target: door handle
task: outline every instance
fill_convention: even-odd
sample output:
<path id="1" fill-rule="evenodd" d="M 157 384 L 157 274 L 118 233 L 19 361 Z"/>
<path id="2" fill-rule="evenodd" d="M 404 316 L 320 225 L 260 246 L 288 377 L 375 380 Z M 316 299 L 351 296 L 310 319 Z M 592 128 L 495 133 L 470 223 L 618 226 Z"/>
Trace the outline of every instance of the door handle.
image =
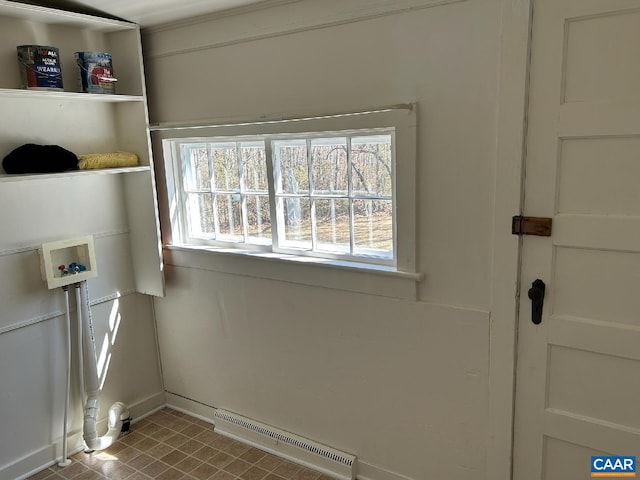
<path id="1" fill-rule="evenodd" d="M 532 314 L 531 319 L 533 323 L 537 325 L 541 323 L 542 319 L 543 306 L 544 302 L 545 290 L 545 284 L 541 279 L 537 279 L 532 283 L 532 287 L 528 291 L 528 296 L 532 302 Z"/>

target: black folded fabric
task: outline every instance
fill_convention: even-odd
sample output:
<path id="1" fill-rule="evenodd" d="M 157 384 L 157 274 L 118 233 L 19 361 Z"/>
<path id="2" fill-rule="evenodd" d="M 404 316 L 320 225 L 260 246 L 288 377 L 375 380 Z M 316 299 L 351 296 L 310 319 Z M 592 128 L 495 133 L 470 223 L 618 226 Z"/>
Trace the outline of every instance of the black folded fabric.
<path id="1" fill-rule="evenodd" d="M 34 173 L 52 173 L 61 172 L 78 169 L 78 158 L 74 153 L 57 145 L 48 145 L 26 144 L 15 149 L 4 158 L 2 164 L 3 168 L 7 174 Z"/>

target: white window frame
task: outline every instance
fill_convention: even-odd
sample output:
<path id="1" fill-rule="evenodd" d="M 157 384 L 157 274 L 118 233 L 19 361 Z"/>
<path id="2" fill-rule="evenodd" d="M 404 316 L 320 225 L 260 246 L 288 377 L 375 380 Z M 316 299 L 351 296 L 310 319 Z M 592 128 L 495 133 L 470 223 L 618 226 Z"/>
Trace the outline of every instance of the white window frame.
<path id="1" fill-rule="evenodd" d="M 396 204 L 395 195 L 396 191 L 395 176 L 395 128 L 377 128 L 342 131 L 318 132 L 299 134 L 281 134 L 268 137 L 267 150 L 271 149 L 274 142 L 281 140 L 298 139 L 307 141 L 307 164 L 309 171 L 309 194 L 300 198 L 330 198 L 325 195 L 318 195 L 314 193 L 312 169 L 313 165 L 310 144 L 313 139 L 324 138 L 336 138 L 347 137 L 349 184 L 348 194 L 335 198 L 346 199 L 352 209 L 352 200 L 390 200 L 392 204 L 392 234 L 393 244 L 390 258 L 381 256 L 351 253 L 356 250 L 355 241 L 353 213 L 350 213 L 350 254 L 344 254 L 313 250 L 318 237 L 313 230 L 315 226 L 315 221 L 311 222 L 312 232 L 311 236 L 312 250 L 289 248 L 283 245 L 279 238 L 279 234 L 285 231 L 281 211 L 276 205 L 278 198 L 285 198 L 286 194 L 276 192 L 276 188 L 280 179 L 280 174 L 275 169 L 276 165 L 274 161 L 268 162 L 267 169 L 273 181 L 269 182 L 273 189 L 272 215 L 277 220 L 277 227 L 274 232 L 273 252 L 349 261 L 378 265 L 395 266 L 397 249 L 396 236 Z M 351 147 L 351 137 L 372 136 L 375 135 L 389 135 L 391 139 L 391 175 L 392 193 L 389 198 L 365 197 L 354 196 L 352 190 Z M 310 216 L 314 217 L 314 211 L 312 207 Z M 268 156 L 272 158 L 273 152 L 269 151 Z"/>
<path id="2" fill-rule="evenodd" d="M 174 173 L 181 187 L 175 193 L 181 213 L 179 233 L 180 243 L 190 245 L 208 245 L 219 247 L 263 250 L 286 254 L 365 263 L 377 265 L 396 266 L 396 245 L 395 159 L 395 131 L 391 128 L 372 129 L 326 132 L 309 132 L 294 134 L 261 135 L 257 137 L 220 137 L 204 138 L 198 137 L 164 140 L 172 152 Z M 243 229 L 244 242 L 225 239 L 219 234 L 217 217 L 214 222 L 216 227 L 215 238 L 205 236 L 191 235 L 188 220 L 189 215 L 181 214 L 189 211 L 190 205 L 187 199 L 189 194 L 198 192 L 188 188 L 182 151 L 183 147 L 203 145 L 208 151 L 211 145 L 220 145 L 226 143 L 238 145 L 244 143 L 263 144 L 267 159 L 266 164 L 268 189 L 267 194 L 271 215 L 270 222 L 277 227 L 272 229 L 271 240 L 268 244 L 247 241 L 247 227 L 245 218 Z M 351 162 L 351 151 L 350 147 L 352 138 L 378 135 L 388 135 L 391 139 L 391 177 L 392 191 L 390 196 L 359 196 L 352 193 L 351 168 L 347 168 L 350 176 L 348 193 L 342 195 L 321 195 L 314 192 L 313 183 L 311 151 L 310 144 L 316 138 L 347 138 L 347 160 Z M 348 200 L 350 210 L 354 201 L 363 200 L 377 201 L 375 200 L 392 201 L 392 233 L 393 243 L 390 256 L 361 253 L 356 253 L 353 213 L 350 214 L 349 231 L 350 242 L 348 254 L 319 250 L 315 247 L 318 241 L 315 229 L 313 201 L 329 198 Z M 280 191 L 279 186 L 282 180 L 272 148 L 275 142 L 284 141 L 305 141 L 307 148 L 307 167 L 309 171 L 309 193 L 296 195 Z M 298 248 L 282 240 L 285 228 L 280 201 L 285 198 L 309 199 L 312 220 L 311 245 L 310 249 L 305 247 Z M 212 185 L 211 192 L 226 195 L 240 195 L 241 201 L 248 195 L 259 195 L 243 188 L 243 172 L 240 163 L 238 167 L 240 192 L 228 191 Z M 217 216 L 217 211 L 214 205 L 213 216 Z M 243 205 L 243 218 L 246 212 Z"/>
<path id="3" fill-rule="evenodd" d="M 188 220 L 183 212 L 190 210 L 183 193 L 198 193 L 196 192 L 186 192 L 187 189 L 182 167 L 181 149 L 182 145 L 193 145 L 202 144 L 208 147 L 213 144 L 234 143 L 256 143 L 261 142 L 265 139 L 263 136 L 250 138 L 245 136 L 241 138 L 235 137 L 199 137 L 164 140 L 166 153 L 168 148 L 171 152 L 171 160 L 173 164 L 173 174 L 176 178 L 176 186 L 180 186 L 175 191 L 176 204 L 179 208 L 177 230 L 173 233 L 177 244 L 188 245 L 207 245 L 220 246 L 231 248 L 271 251 L 271 244 L 265 244 L 233 241 L 221 238 L 211 239 L 190 234 Z M 242 196 L 259 194 L 271 197 L 270 190 L 266 194 L 250 192 L 243 188 L 243 181 L 240 167 L 240 192 L 235 192 L 215 189 L 222 194 L 229 195 L 237 194 Z M 244 219 L 243 234 L 246 239 L 246 219 Z M 216 228 L 220 225 L 215 220 Z M 217 215 L 215 208 L 213 216 Z M 216 232 L 216 237 L 219 237 L 219 232 Z M 267 161 L 267 170 L 269 166 Z"/>
<path id="4" fill-rule="evenodd" d="M 191 245 L 182 240 L 186 226 L 182 213 L 180 188 L 181 184 L 180 167 L 179 143 L 220 141 L 227 139 L 235 141 L 254 140 L 258 137 L 266 138 L 265 147 L 269 150 L 273 139 L 298 135 L 325 137 L 366 130 L 371 131 L 384 129 L 393 130 L 394 156 L 392 181 L 393 187 L 393 217 L 394 260 L 382 261 L 361 256 L 351 257 L 339 254 L 333 255 L 322 252 L 321 257 L 315 252 L 279 248 L 275 237 L 273 246 L 262 247 L 258 245 L 231 243 L 215 241 L 219 248 L 202 241 L 198 249 L 212 252 L 248 254 L 252 256 L 264 252 L 263 258 L 286 260 L 301 260 L 306 265 L 336 266 L 342 269 L 363 269 L 368 271 L 410 277 L 419 280 L 422 276 L 416 273 L 416 114 L 415 104 L 370 111 L 317 117 L 304 117 L 281 120 L 252 121 L 229 124 L 168 124 L 153 126 L 154 140 L 161 140 L 164 160 L 168 213 L 171 228 L 164 236 L 167 248 L 188 249 Z M 270 203 L 275 200 L 272 165 L 267 161 Z M 271 213 L 273 225 L 276 214 L 272 203 Z"/>

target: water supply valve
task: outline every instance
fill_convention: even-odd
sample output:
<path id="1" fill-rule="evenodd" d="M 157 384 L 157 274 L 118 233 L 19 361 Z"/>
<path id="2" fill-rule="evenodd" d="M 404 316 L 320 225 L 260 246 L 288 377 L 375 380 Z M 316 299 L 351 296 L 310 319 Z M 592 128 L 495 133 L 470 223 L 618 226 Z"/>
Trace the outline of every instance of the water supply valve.
<path id="1" fill-rule="evenodd" d="M 67 285 L 77 283 L 97 276 L 94 241 L 93 236 L 85 236 L 76 238 L 47 243 L 43 244 L 39 251 L 40 255 L 42 276 L 49 289 L 53 289 Z"/>

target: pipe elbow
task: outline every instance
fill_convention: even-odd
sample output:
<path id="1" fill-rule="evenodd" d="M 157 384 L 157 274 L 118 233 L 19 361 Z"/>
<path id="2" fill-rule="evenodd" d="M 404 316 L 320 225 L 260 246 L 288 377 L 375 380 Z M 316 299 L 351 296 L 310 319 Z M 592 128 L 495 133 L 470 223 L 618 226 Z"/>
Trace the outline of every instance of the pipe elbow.
<path id="1" fill-rule="evenodd" d="M 90 407 L 88 402 L 87 408 L 85 414 L 84 426 L 83 430 L 85 443 L 90 450 L 103 450 L 109 447 L 120 436 L 124 419 L 129 418 L 129 412 L 126 406 L 121 402 L 114 403 L 110 408 L 108 414 L 108 430 L 105 435 L 99 437 L 97 434 L 97 406 Z"/>
<path id="2" fill-rule="evenodd" d="M 120 429 L 122 424 L 123 420 L 129 417 L 129 413 L 127 408 L 124 403 L 120 402 L 116 402 L 110 407 L 108 415 L 108 421 L 109 429 L 116 426 Z"/>

